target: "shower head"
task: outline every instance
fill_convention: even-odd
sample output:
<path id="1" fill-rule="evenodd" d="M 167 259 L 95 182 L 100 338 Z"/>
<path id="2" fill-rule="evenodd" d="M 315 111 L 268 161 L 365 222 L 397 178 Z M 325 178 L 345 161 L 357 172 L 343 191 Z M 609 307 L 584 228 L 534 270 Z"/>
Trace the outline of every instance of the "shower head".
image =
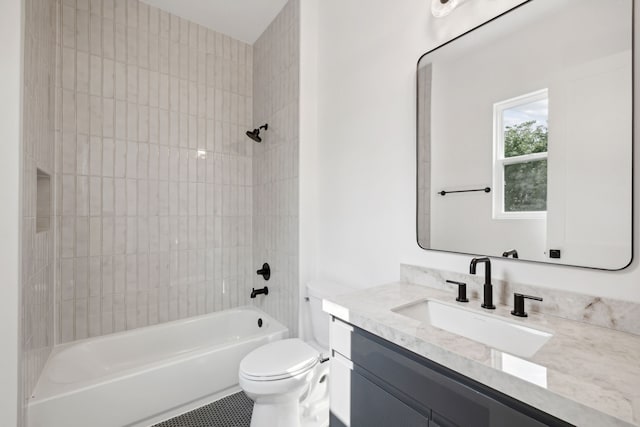
<path id="1" fill-rule="evenodd" d="M 268 123 L 264 125 L 257 128 L 252 131 L 247 131 L 246 134 L 249 138 L 258 143 L 262 142 L 262 138 L 260 136 L 260 131 L 261 129 L 268 130 Z"/>
<path id="2" fill-rule="evenodd" d="M 262 140 L 262 139 L 259 135 L 259 129 L 255 129 L 252 131 L 247 131 L 246 134 L 248 137 L 257 142 L 261 142 Z"/>

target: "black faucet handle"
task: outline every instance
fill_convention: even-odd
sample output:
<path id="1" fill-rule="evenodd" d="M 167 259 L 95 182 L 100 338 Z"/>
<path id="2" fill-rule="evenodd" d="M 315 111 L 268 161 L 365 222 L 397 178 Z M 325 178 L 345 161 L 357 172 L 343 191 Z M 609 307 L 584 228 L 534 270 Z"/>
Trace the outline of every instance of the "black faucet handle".
<path id="1" fill-rule="evenodd" d="M 466 288 L 467 284 L 463 282 L 461 282 L 450 280 L 446 280 L 447 283 L 451 283 L 457 285 L 458 287 L 458 296 L 455 300 L 459 302 L 465 302 L 463 303 L 469 302 L 466 295 Z"/>
<path id="2" fill-rule="evenodd" d="M 256 271 L 257 275 L 262 275 L 264 280 L 268 280 L 270 279 L 271 271 L 270 267 L 268 263 L 264 263 L 261 269 L 260 269 Z"/>
<path id="3" fill-rule="evenodd" d="M 534 296 L 526 295 L 518 293 L 514 293 L 514 308 L 511 312 L 512 315 L 519 317 L 527 317 L 528 315 L 524 309 L 524 300 L 527 299 L 538 301 L 543 301 L 543 298 Z"/>

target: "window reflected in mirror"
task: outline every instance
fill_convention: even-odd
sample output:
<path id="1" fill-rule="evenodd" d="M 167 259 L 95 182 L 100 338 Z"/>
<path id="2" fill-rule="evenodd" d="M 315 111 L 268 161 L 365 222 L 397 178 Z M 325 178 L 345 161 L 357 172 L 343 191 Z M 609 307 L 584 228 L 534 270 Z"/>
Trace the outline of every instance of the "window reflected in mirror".
<path id="1" fill-rule="evenodd" d="M 547 167 L 548 145 L 548 112 L 549 106 L 548 89 L 538 91 L 494 104 L 494 118 L 495 122 L 494 141 L 495 165 L 493 181 L 494 185 L 494 218 L 508 219 L 537 217 L 542 218 L 546 215 L 547 205 Z"/>

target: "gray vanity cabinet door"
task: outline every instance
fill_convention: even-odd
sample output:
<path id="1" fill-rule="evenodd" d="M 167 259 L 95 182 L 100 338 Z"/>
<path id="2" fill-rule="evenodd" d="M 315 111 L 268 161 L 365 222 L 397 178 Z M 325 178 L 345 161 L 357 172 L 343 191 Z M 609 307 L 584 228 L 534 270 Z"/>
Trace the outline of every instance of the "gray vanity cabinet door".
<path id="1" fill-rule="evenodd" d="M 386 384 L 402 393 L 405 401 L 410 402 L 416 407 L 424 408 L 445 415 L 434 418 L 435 426 L 439 424 L 443 427 L 492 427 L 490 409 L 482 402 L 478 400 L 479 396 L 476 391 L 457 384 L 453 384 L 449 379 L 424 366 L 420 361 L 409 359 L 386 345 L 379 338 L 375 340 L 358 330 L 352 336 L 352 359 L 355 371 L 374 376 L 382 383 Z"/>
<path id="2" fill-rule="evenodd" d="M 434 411 L 433 411 L 429 426 L 432 427 L 458 427 L 456 424 L 442 416 Z"/>
<path id="3" fill-rule="evenodd" d="M 425 427 L 429 426 L 429 418 L 413 409 L 363 376 L 352 370 L 351 377 L 351 420 L 350 427 Z"/>

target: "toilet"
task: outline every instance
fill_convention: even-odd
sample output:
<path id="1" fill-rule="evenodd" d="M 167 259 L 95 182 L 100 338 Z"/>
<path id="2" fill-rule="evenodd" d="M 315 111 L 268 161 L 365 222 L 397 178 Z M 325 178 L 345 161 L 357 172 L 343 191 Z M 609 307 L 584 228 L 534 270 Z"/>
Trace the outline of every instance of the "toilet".
<path id="1" fill-rule="evenodd" d="M 310 308 L 313 339 L 306 342 L 298 338 L 287 339 L 273 342 L 260 347 L 250 353 L 241 361 L 239 371 L 239 382 L 242 389 L 255 402 L 250 427 L 325 427 L 329 425 L 329 390 L 328 386 L 329 372 L 329 316 L 322 311 L 322 299 L 351 291 L 351 288 L 327 282 L 312 282 L 307 285 L 307 292 Z"/>

